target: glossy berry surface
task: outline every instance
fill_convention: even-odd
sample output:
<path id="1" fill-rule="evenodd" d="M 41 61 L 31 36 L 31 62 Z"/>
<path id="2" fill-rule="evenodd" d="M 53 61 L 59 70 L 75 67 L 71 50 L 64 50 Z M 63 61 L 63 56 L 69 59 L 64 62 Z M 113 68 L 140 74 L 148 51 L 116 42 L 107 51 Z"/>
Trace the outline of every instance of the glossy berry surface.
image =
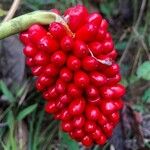
<path id="1" fill-rule="evenodd" d="M 27 66 L 31 68 L 32 75 L 36 77 L 35 85 L 37 90 L 41 92 L 42 96 L 45 101 L 45 111 L 49 114 L 53 115 L 54 119 L 60 120 L 61 128 L 64 132 L 67 132 L 70 137 L 88 147 L 94 144 L 104 145 L 112 135 L 115 127 L 120 119 L 120 111 L 123 107 L 123 102 L 121 98 L 125 93 L 125 89 L 120 83 L 121 78 L 119 65 L 115 62 L 117 54 L 112 37 L 108 30 L 109 25 L 106 19 L 103 19 L 100 13 L 92 12 L 93 13 L 88 12 L 87 8 L 82 5 L 78 5 L 67 9 L 64 13 L 63 18 L 66 23 L 67 27 L 60 22 L 52 22 L 49 26 L 37 24 L 33 25 L 21 33 L 19 37 L 24 45 L 23 53 L 25 54 Z M 52 12 L 60 15 L 61 13 L 57 9 L 53 9 Z"/>

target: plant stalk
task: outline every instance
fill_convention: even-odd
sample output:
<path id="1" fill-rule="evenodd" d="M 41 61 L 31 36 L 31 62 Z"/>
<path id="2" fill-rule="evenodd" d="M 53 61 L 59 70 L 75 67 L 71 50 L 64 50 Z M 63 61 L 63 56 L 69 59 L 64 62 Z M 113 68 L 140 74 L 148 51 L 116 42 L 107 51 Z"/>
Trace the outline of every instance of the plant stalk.
<path id="1" fill-rule="evenodd" d="M 60 16 L 55 13 L 46 11 L 36 11 L 29 13 L 15 18 L 8 21 L 4 22 L 0 24 L 0 40 L 12 35 L 28 29 L 31 25 L 38 23 L 44 25 L 51 24 L 49 23 L 55 22 L 53 21 L 59 22 L 63 24 L 67 27 L 67 25 L 61 16 Z"/>

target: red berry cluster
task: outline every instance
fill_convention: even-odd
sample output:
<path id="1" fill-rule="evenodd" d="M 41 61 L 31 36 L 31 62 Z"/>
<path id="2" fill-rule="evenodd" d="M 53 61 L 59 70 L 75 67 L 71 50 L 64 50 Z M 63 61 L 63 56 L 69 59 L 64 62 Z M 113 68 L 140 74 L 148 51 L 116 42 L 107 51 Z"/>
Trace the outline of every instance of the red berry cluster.
<path id="1" fill-rule="evenodd" d="M 69 33 L 65 26 L 57 22 L 50 23 L 49 27 L 36 24 L 31 26 L 28 30 L 20 34 L 20 40 L 24 43 L 25 47 L 23 51 L 27 57 L 26 62 L 31 69 L 34 76 L 37 76 L 36 85 L 37 90 L 41 91 L 46 102 L 45 108 L 46 112 L 54 115 L 55 119 L 61 120 L 61 126 L 63 131 L 68 132 L 73 139 L 80 141 L 86 146 L 90 146 L 94 143 L 102 145 L 106 143 L 107 139 L 112 135 L 113 129 L 119 121 L 119 111 L 123 105 L 121 98 L 124 95 L 125 91 L 124 87 L 118 83 L 121 77 L 119 71 L 119 67 L 115 60 L 117 54 L 110 33 L 107 31 L 108 27 L 107 21 L 98 13 L 89 13 L 85 7 L 81 5 L 77 5 L 66 10 L 64 14 L 64 18 L 70 29 Z M 56 9 L 52 11 L 59 13 Z"/>

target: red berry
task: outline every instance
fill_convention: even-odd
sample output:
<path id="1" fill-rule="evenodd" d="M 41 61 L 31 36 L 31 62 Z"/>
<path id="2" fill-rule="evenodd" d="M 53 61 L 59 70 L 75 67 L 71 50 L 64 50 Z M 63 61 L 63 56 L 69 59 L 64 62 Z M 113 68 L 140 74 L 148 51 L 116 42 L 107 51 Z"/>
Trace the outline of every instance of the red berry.
<path id="1" fill-rule="evenodd" d="M 102 20 L 102 16 L 98 13 L 94 12 L 96 13 L 90 13 L 87 18 L 87 22 L 89 23 L 93 23 L 94 25 L 99 26 L 99 24 L 100 24 Z"/>
<path id="2" fill-rule="evenodd" d="M 82 115 L 81 115 L 74 117 L 74 118 L 72 122 L 72 126 L 73 124 L 74 128 L 80 128 L 78 129 L 82 128 L 85 122 L 85 117 Z"/>
<path id="3" fill-rule="evenodd" d="M 68 132 L 72 131 L 72 125 L 70 121 L 62 121 L 61 126 L 63 131 Z"/>
<path id="4" fill-rule="evenodd" d="M 63 66 L 65 63 L 66 59 L 66 55 L 61 51 L 56 51 L 51 57 L 51 62 L 57 66 Z"/>
<path id="5" fill-rule="evenodd" d="M 87 135 L 83 137 L 82 142 L 83 145 L 88 147 L 92 145 L 92 141 L 93 142 L 91 137 Z"/>
<path id="6" fill-rule="evenodd" d="M 74 70 L 75 71 L 79 70 L 81 65 L 80 61 L 77 57 L 73 56 L 69 56 L 68 60 L 67 61 L 67 66 L 70 70 Z"/>
<path id="7" fill-rule="evenodd" d="M 103 129 L 107 137 L 108 137 L 112 136 L 113 128 L 113 126 L 109 123 L 107 123 L 107 124 L 103 126 Z"/>
<path id="8" fill-rule="evenodd" d="M 105 41 L 103 44 L 103 54 L 106 54 L 112 51 L 114 47 L 113 41 Z"/>
<path id="9" fill-rule="evenodd" d="M 73 52 L 76 57 L 81 58 L 88 55 L 89 51 L 87 46 L 83 41 L 77 40 L 74 42 L 74 47 Z"/>
<path id="10" fill-rule="evenodd" d="M 92 134 L 92 138 L 97 141 L 98 140 L 99 140 L 102 135 L 103 137 L 103 134 L 100 128 L 97 128 Z"/>
<path id="11" fill-rule="evenodd" d="M 98 65 L 98 63 L 96 59 L 90 56 L 88 56 L 84 58 L 82 62 L 83 69 L 87 70 L 88 71 L 92 71 L 97 69 Z"/>
<path id="12" fill-rule="evenodd" d="M 57 95 L 57 92 L 55 87 L 50 87 L 48 90 L 43 93 L 43 97 L 47 100 L 50 101 L 52 99 L 56 99 Z"/>
<path id="13" fill-rule="evenodd" d="M 107 140 L 105 135 L 103 135 L 105 134 L 101 135 L 97 141 L 95 142 L 100 145 L 104 145 L 105 144 Z"/>
<path id="14" fill-rule="evenodd" d="M 125 94 L 125 90 L 124 86 L 121 85 L 121 84 L 117 84 L 115 85 L 110 87 L 110 88 L 114 93 L 114 97 L 120 97 L 124 95 Z"/>
<path id="15" fill-rule="evenodd" d="M 106 31 L 108 28 L 108 24 L 106 20 L 104 19 L 103 18 L 100 25 L 100 29 L 101 28 Z"/>
<path id="16" fill-rule="evenodd" d="M 69 111 L 71 115 L 79 115 L 83 112 L 85 107 L 85 103 L 84 99 L 80 98 L 73 100 L 69 106 Z"/>
<path id="17" fill-rule="evenodd" d="M 34 60 L 36 65 L 41 65 L 41 66 L 45 65 L 49 63 L 49 59 L 47 55 L 46 54 L 42 52 L 39 52 L 35 55 Z"/>
<path id="18" fill-rule="evenodd" d="M 28 57 L 34 57 L 36 55 L 37 51 L 31 44 L 29 45 L 27 45 L 23 50 L 24 54 Z"/>
<path id="19" fill-rule="evenodd" d="M 29 35 L 27 31 L 23 31 L 25 32 L 20 33 L 19 38 L 24 45 L 26 45 L 30 44 L 30 42 Z"/>
<path id="20" fill-rule="evenodd" d="M 116 100 L 114 100 L 114 103 L 117 108 L 117 110 L 121 110 L 122 109 L 124 104 L 122 100 L 120 99 Z"/>
<path id="21" fill-rule="evenodd" d="M 105 86 L 101 88 L 100 91 L 101 95 L 104 99 L 108 99 L 113 98 L 114 94 L 115 94 L 113 90 L 109 87 L 105 87 Z"/>
<path id="22" fill-rule="evenodd" d="M 50 76 L 55 77 L 58 73 L 58 69 L 52 64 L 47 65 L 44 69 L 44 73 L 46 76 Z"/>
<path id="23" fill-rule="evenodd" d="M 69 84 L 68 87 L 68 95 L 69 95 L 74 98 L 80 97 L 81 95 L 81 90 L 74 84 Z"/>
<path id="24" fill-rule="evenodd" d="M 65 14 L 65 18 L 67 22 L 68 20 L 68 24 L 71 30 L 74 32 L 84 24 L 86 20 L 86 18 L 88 14 L 86 7 L 85 7 L 82 5 L 78 5 L 74 7 L 72 7 L 66 10 L 64 14 Z"/>
<path id="25" fill-rule="evenodd" d="M 85 109 L 86 113 L 85 111 L 87 119 L 92 120 L 97 120 L 99 117 L 99 113 L 100 113 L 98 108 L 96 106 L 92 105 L 87 105 L 86 110 Z"/>
<path id="26" fill-rule="evenodd" d="M 56 102 L 56 108 L 59 110 L 64 109 L 65 105 L 65 104 L 58 100 Z"/>
<path id="27" fill-rule="evenodd" d="M 111 52 L 107 54 L 107 56 L 114 60 L 117 58 L 117 54 L 116 50 L 112 50 Z"/>
<path id="28" fill-rule="evenodd" d="M 81 129 L 75 129 L 72 134 L 73 134 L 73 137 L 78 140 L 78 139 L 81 140 L 84 136 L 85 135 L 83 130 Z"/>
<path id="29" fill-rule="evenodd" d="M 105 125 L 108 121 L 106 117 L 101 113 L 99 115 L 98 122 L 101 126 Z"/>
<path id="30" fill-rule="evenodd" d="M 70 102 L 71 100 L 71 98 L 66 94 L 62 94 L 59 98 L 58 100 L 62 103 L 64 103 L 65 104 Z"/>
<path id="31" fill-rule="evenodd" d="M 60 94 L 64 94 L 66 89 L 66 85 L 65 82 L 59 79 L 58 79 L 56 83 L 56 87 L 55 85 L 56 91 Z"/>
<path id="32" fill-rule="evenodd" d="M 72 76 L 73 76 L 71 71 L 67 68 L 63 68 L 60 72 L 60 79 L 61 79 L 66 82 L 68 82 L 72 80 Z"/>
<path id="33" fill-rule="evenodd" d="M 87 74 L 82 71 L 77 71 L 79 72 L 76 72 L 74 76 L 74 80 L 75 84 L 79 87 L 84 88 L 88 86 L 90 81 L 89 82 L 89 78 Z"/>
<path id="34" fill-rule="evenodd" d="M 45 104 L 45 111 L 48 113 L 53 113 L 57 111 L 56 105 L 54 101 L 51 101 Z"/>
<path id="35" fill-rule="evenodd" d="M 61 44 L 62 51 L 63 50 L 66 52 L 68 52 L 72 50 L 73 46 L 73 38 L 69 36 L 68 37 L 67 35 L 63 37 L 60 44 Z"/>
<path id="36" fill-rule="evenodd" d="M 93 25 L 95 24 L 89 23 L 85 25 L 80 28 L 76 33 L 76 39 L 86 42 L 94 41 L 92 40 L 94 39 L 96 35 L 98 30 L 97 26 Z"/>
<path id="37" fill-rule="evenodd" d="M 86 121 L 85 124 L 85 131 L 88 133 L 92 133 L 96 130 L 96 126 L 95 122 L 91 121 Z"/>
<path id="38" fill-rule="evenodd" d="M 89 44 L 89 47 L 94 56 L 97 56 L 101 54 L 104 50 L 103 49 L 103 45 L 99 42 L 93 42 Z"/>
<path id="39" fill-rule="evenodd" d="M 90 75 L 92 83 L 96 86 L 98 86 L 98 87 L 103 85 L 106 84 L 107 80 L 105 76 L 106 75 L 104 75 L 100 73 L 95 71 L 96 72 L 92 72 Z"/>
<path id="40" fill-rule="evenodd" d="M 114 76 L 119 73 L 120 68 L 118 64 L 115 63 L 105 69 L 104 71 L 107 76 L 110 77 Z"/>
<path id="41" fill-rule="evenodd" d="M 115 104 L 112 100 L 102 100 L 99 104 L 99 106 L 103 114 L 108 115 L 113 113 L 118 110 L 117 109 L 117 108 Z"/>
<path id="42" fill-rule="evenodd" d="M 87 99 L 90 104 L 95 104 L 96 105 L 101 101 L 101 97 L 99 96 L 93 98 L 92 97 L 88 97 Z"/>
<path id="43" fill-rule="evenodd" d="M 52 22 L 54 23 L 51 23 L 49 27 L 49 31 L 52 35 L 53 37 L 57 39 L 61 39 L 65 34 L 66 36 L 66 31 L 64 26 L 60 23 L 56 22 Z"/>
<path id="44" fill-rule="evenodd" d="M 56 51 L 56 49 L 57 51 L 59 47 L 57 41 L 53 38 L 48 35 L 45 35 L 47 36 L 42 37 L 39 42 L 38 45 L 39 50 L 41 50 L 51 54 L 52 53 Z"/>
<path id="45" fill-rule="evenodd" d="M 35 63 L 33 58 L 26 58 L 26 64 L 30 67 L 36 66 L 35 65 Z"/>
<path id="46" fill-rule="evenodd" d="M 68 109 L 65 108 L 61 111 L 60 116 L 61 120 L 64 121 L 69 120 L 71 117 L 69 112 Z"/>
<path id="47" fill-rule="evenodd" d="M 114 85 L 118 83 L 121 79 L 121 75 L 120 74 L 116 74 L 115 76 L 108 78 L 107 79 L 107 84 L 110 85 Z"/>
<path id="48" fill-rule="evenodd" d="M 46 34 L 47 36 L 47 32 L 44 28 L 43 26 L 42 28 L 42 26 L 38 24 L 35 24 L 33 25 L 28 29 L 29 37 L 31 41 L 32 42 L 36 45 L 39 43 L 40 39 L 44 37 Z"/>
<path id="49" fill-rule="evenodd" d="M 42 74 L 43 70 L 43 67 L 41 66 L 35 66 L 31 68 L 32 73 L 34 76 L 38 76 Z"/>
<path id="50" fill-rule="evenodd" d="M 106 31 L 104 29 L 100 28 L 99 28 L 96 36 L 96 40 L 101 42 L 102 41 L 104 40 L 106 35 Z"/>
<path id="51" fill-rule="evenodd" d="M 91 85 L 87 87 L 86 90 L 87 97 L 94 98 L 98 97 L 99 95 L 98 89 L 94 86 Z"/>
<path id="52" fill-rule="evenodd" d="M 110 113 L 109 118 L 113 123 L 115 125 L 119 122 L 120 118 L 119 112 L 115 112 L 111 114 Z"/>
<path id="53" fill-rule="evenodd" d="M 37 81 L 39 81 L 39 83 L 45 87 L 46 86 L 48 86 L 52 84 L 53 82 L 54 81 L 50 78 L 43 75 L 42 75 L 38 77 Z"/>

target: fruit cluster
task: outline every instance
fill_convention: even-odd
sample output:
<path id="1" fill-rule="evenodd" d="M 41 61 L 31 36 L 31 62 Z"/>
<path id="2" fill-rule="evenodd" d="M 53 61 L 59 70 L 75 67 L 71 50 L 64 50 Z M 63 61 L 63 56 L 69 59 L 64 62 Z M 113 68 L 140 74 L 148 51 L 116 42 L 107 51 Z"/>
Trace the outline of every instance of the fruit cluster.
<path id="1" fill-rule="evenodd" d="M 24 43 L 25 47 L 23 51 L 26 56 L 26 63 L 31 69 L 34 76 L 37 76 L 36 85 L 37 90 L 41 91 L 46 102 L 45 107 L 46 112 L 53 114 L 55 119 L 61 120 L 61 126 L 63 131 L 68 132 L 73 139 L 80 141 L 86 146 L 90 146 L 94 143 L 102 145 L 106 143 L 107 139 L 112 135 L 113 129 L 119 121 L 119 110 L 123 107 L 123 103 L 121 99 L 125 92 L 124 87 L 118 83 L 121 78 L 118 65 L 115 61 L 117 55 L 112 38 L 108 31 L 108 22 L 98 13 L 89 13 L 85 7 L 81 5 L 77 5 L 66 10 L 64 14 L 64 19 L 67 23 L 70 30 L 68 30 L 63 24 L 56 22 L 51 23 L 49 26 L 43 26 L 36 24 L 32 25 L 28 30 L 20 34 L 20 40 Z M 52 10 L 56 13 L 60 13 L 56 10 Z"/>

